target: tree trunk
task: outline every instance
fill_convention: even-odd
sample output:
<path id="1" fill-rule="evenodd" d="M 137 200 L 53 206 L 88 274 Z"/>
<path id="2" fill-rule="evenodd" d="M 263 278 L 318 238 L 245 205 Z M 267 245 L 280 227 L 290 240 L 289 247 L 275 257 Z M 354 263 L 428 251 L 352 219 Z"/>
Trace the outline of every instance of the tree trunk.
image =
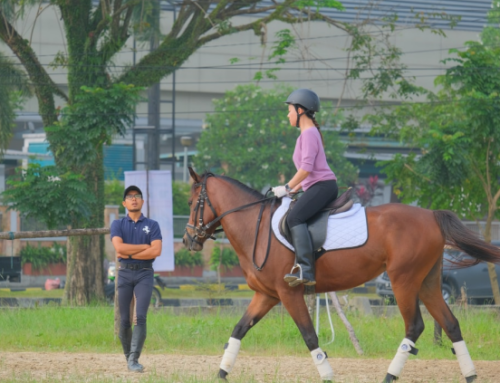
<path id="1" fill-rule="evenodd" d="M 65 298 L 68 303 L 81 306 L 89 303 L 93 300 L 104 300 L 103 266 L 104 256 L 104 238 L 101 234 L 83 237 L 71 237 L 68 241 L 68 262 L 65 292 Z M 90 217 L 83 222 L 75 222 L 76 228 L 83 228 L 104 227 L 104 177 L 102 147 L 100 153 L 93 164 L 87 166 L 84 172 L 85 182 L 87 183 L 89 190 L 92 190 L 96 200 L 94 204 L 91 208 Z"/>
<path id="2" fill-rule="evenodd" d="M 492 289 L 494 301 L 496 305 L 500 305 L 500 289 L 498 283 L 498 277 L 496 272 L 495 265 L 491 263 L 487 264 L 488 269 L 488 273 Z M 491 231 L 492 223 L 494 216 L 495 210 L 490 208 L 488 214 L 484 232 L 484 237 L 487 242 L 491 243 Z"/>

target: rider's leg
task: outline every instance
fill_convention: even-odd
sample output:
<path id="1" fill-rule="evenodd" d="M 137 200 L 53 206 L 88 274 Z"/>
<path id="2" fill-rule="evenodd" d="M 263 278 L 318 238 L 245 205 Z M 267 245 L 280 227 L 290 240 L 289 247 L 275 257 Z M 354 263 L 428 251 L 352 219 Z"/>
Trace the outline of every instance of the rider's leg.
<path id="1" fill-rule="evenodd" d="M 292 241 L 295 249 L 297 266 L 296 264 L 289 274 L 285 275 L 284 280 L 292 286 L 303 283 L 315 285 L 314 270 L 314 259 L 311 239 L 307 227 L 307 221 L 323 208 L 337 197 L 338 191 L 336 180 L 327 181 L 319 182 L 310 187 L 298 200 L 293 208 L 288 215 L 287 219 L 287 223 L 292 235 Z M 303 278 L 305 269 L 307 273 L 307 278 Z"/>
<path id="2" fill-rule="evenodd" d="M 290 228 L 291 233 L 296 256 L 297 263 L 299 264 L 298 271 L 294 273 L 286 274 L 284 278 L 285 282 L 289 283 L 293 287 L 303 283 L 306 285 L 315 285 L 314 257 L 312 241 L 306 223 L 304 223 Z"/>

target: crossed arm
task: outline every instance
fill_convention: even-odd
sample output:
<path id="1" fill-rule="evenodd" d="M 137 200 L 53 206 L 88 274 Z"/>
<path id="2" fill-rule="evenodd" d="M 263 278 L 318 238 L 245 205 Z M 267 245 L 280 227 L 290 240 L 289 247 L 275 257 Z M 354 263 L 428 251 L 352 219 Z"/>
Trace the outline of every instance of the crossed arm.
<path id="1" fill-rule="evenodd" d="M 132 257 L 132 259 L 141 260 L 149 260 L 153 259 L 157 257 L 161 254 L 162 248 L 162 240 L 155 240 L 151 242 L 151 245 L 143 244 L 135 245 L 137 244 L 128 244 L 124 243 L 121 237 L 114 236 L 112 240 L 118 258 L 124 258 L 128 259 L 130 254 Z"/>

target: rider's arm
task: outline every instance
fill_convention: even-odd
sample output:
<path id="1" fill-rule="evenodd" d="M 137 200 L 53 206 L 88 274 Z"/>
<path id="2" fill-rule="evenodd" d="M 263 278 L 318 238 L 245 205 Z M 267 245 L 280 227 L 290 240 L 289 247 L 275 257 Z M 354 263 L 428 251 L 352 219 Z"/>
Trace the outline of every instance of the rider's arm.
<path id="1" fill-rule="evenodd" d="M 311 173 L 307 171 L 300 168 L 294 176 L 288 183 L 289 187 L 291 188 L 293 192 L 300 190 L 302 181 Z"/>

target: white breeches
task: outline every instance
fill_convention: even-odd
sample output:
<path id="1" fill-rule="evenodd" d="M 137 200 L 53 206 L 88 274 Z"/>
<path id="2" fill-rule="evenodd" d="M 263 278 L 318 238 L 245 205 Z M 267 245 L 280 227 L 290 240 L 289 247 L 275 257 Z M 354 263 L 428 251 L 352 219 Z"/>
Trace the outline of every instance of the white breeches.
<path id="1" fill-rule="evenodd" d="M 225 350 L 220 366 L 220 368 L 228 373 L 230 373 L 234 365 L 241 345 L 241 341 L 235 338 L 230 337 L 228 343 L 227 347 Z"/>
<path id="2" fill-rule="evenodd" d="M 396 377 L 399 377 L 406 362 L 410 354 L 411 348 L 415 346 L 415 343 L 405 337 L 398 348 L 397 352 L 388 369 L 388 373 Z"/>
<path id="3" fill-rule="evenodd" d="M 325 353 L 320 349 L 322 348 L 318 348 L 312 351 L 311 350 L 311 355 L 320 375 L 321 379 L 325 381 L 332 380 L 334 375 L 333 371 L 328 361 L 327 362 L 327 357 Z"/>
<path id="4" fill-rule="evenodd" d="M 477 375 L 475 369 L 474 365 L 471 358 L 466 345 L 463 340 L 452 344 L 462 373 L 465 378 Z"/>

